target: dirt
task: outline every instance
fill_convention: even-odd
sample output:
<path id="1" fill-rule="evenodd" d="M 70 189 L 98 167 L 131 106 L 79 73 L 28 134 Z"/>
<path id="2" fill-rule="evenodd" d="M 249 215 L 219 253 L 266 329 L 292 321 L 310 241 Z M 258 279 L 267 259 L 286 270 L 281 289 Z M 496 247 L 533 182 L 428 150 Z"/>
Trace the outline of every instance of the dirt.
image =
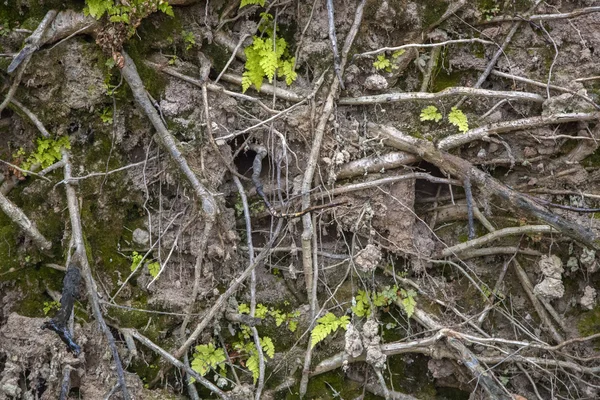
<path id="1" fill-rule="evenodd" d="M 495 377 L 497 386 L 523 398 L 596 398 L 600 384 L 595 374 L 598 341 L 587 337 L 600 331 L 598 250 L 571 239 L 567 230 L 532 234 L 526 227 L 541 224 L 522 206 L 509 205 L 485 187 L 473 186 L 474 228 L 477 239 L 509 227 L 519 231 L 473 247 L 490 251 L 461 259 L 461 250 L 443 260 L 435 259 L 445 248 L 469 243 L 468 209 L 463 180 L 416 150 L 408 166 L 390 154 L 401 151 L 371 129 L 369 123 L 394 127 L 411 140 L 435 144 L 460 132 L 447 118 L 461 96 L 424 101 L 387 102 L 360 106 L 341 105 L 339 99 L 419 91 L 423 85 L 432 93 L 458 86 L 473 87 L 514 24 L 492 22 L 502 16 L 524 15 L 532 1 L 469 1 L 447 16 L 444 11 L 460 3 L 447 1 L 368 0 L 342 75 L 344 89 L 335 93 L 332 113 L 326 120 L 310 188 L 313 219 L 288 216 L 301 211 L 302 184 L 335 74 L 326 2 L 296 2 L 233 7 L 230 1 L 173 0 L 174 18 L 158 12 L 144 18 L 124 46 L 189 169 L 214 198 L 219 211 L 212 222 L 181 168 L 173 160 L 115 64 L 121 55 L 110 45 L 128 33 L 128 26 L 99 21 L 100 38 L 78 28 L 72 37 L 46 44 L 32 56 L 15 95 L 55 137 L 69 135 L 74 176 L 83 177 L 75 187 L 83 223 L 86 249 L 104 315 L 124 362 L 127 386 L 135 399 L 189 398 L 185 374 L 177 368 L 154 380 L 168 362 L 136 340 L 136 353 L 126 343 L 125 328 L 135 329 L 169 352 L 174 352 L 250 263 L 243 205 L 231 171 L 237 172 L 248 198 L 254 257 L 266 247 L 281 213 L 286 213 L 283 231 L 251 279 L 244 282 L 199 336 L 187 354 L 193 362 L 196 345 L 211 343 L 230 358 L 205 374 L 233 398 L 253 398 L 257 387 L 251 372 L 251 333 L 226 315 L 251 307 L 266 313 L 257 327 L 261 340 L 272 339 L 275 355 L 268 357 L 262 398 L 298 398 L 304 362 L 314 321 L 329 312 L 352 319 L 350 325 L 334 329 L 312 351 L 311 372 L 334 360 L 342 360 L 325 374 L 313 373 L 305 398 L 383 398 L 385 391 L 373 370 L 381 371 L 389 392 L 418 399 L 485 398 L 485 390 L 465 365 L 466 358 L 445 346 L 443 339 L 392 355 L 386 346 L 429 339 L 443 326 L 470 337 L 462 340 L 477 358 L 507 357 L 480 364 Z M 66 265 L 73 230 L 65 196 L 62 166 L 42 179 L 1 163 L 0 191 L 29 217 L 53 246 L 49 252 L 39 252 L 31 238 L 2 212 L 0 218 L 0 399 L 57 399 L 65 370 L 71 369 L 69 398 L 118 398 L 114 366 L 105 337 L 98 328 L 83 286 L 75 310 L 74 336 L 84 353 L 75 358 L 55 334 L 39 327 L 57 312 L 50 304 L 60 298 L 63 272 L 51 267 Z M 599 101 L 600 13 L 592 12 L 567 19 L 523 21 L 497 62 L 494 70 L 541 82 L 536 85 L 492 74 L 482 83 L 481 89 L 537 93 L 545 100 L 535 102 L 468 95 L 459 106 L 471 129 L 520 119 L 595 111 Z M 538 199 L 554 222 L 560 217 L 598 236 L 600 126 L 596 118 L 498 132 L 449 151 L 511 188 Z M 262 38 L 277 24 L 276 37 L 287 41 L 286 57 L 295 57 L 297 79 L 288 87 L 278 72 L 271 84 L 302 96 L 317 93 L 300 104 L 250 88 L 245 92 L 228 77 L 215 80 L 228 62 L 228 74 L 242 76 L 245 60 L 230 54 L 245 33 L 254 35 L 264 12 L 272 14 Z M 0 65 L 3 72 L 49 8 L 75 9 L 52 27 L 86 20 L 81 13 L 82 2 L 17 0 L 14 5 L 0 4 Z M 26 113 L 9 104 L 0 117 L 0 159 L 19 166 L 38 146 L 39 132 Z M 362 58 L 359 53 L 411 43 L 430 43 L 475 37 L 497 44 L 466 43 L 443 46 L 439 54 L 425 47 L 379 53 L 390 66 L 376 69 L 377 55 Z M 337 46 L 340 53 L 356 15 L 356 3 L 335 0 Z M 515 272 L 512 257 L 522 265 L 537 295 L 554 308 L 546 319 L 539 318 Z M 534 14 L 555 14 L 595 5 L 593 1 L 549 1 L 536 6 Z M 257 146 L 267 148 L 260 177 L 273 211 L 267 207 L 251 179 Z M 210 62 L 207 117 L 201 87 L 162 72 L 163 66 L 201 82 Z M 374 312 L 361 318 L 353 312 L 360 289 Z M 315 300 L 306 288 L 306 266 L 318 270 Z M 559 345 L 541 321 L 550 319 L 566 342 L 558 349 L 541 347 Z M 425 121 L 420 112 L 434 105 L 443 117 L 440 121 Z M 3 99 L 18 75 L 1 72 Z M 308 219 L 313 227 L 309 253 L 303 253 Z M 195 382 L 199 398 L 215 398 L 215 394 Z M 378 165 L 349 173 L 349 165 Z M 135 253 L 147 257 L 135 272 Z M 202 239 L 206 224 L 213 224 L 205 243 Z M 431 64 L 431 81 L 422 82 Z M 246 37 L 240 52 L 253 42 Z M 380 179 L 405 178 L 388 184 Z M 548 81 L 564 90 L 546 88 Z M 429 181 L 413 174 L 430 174 Z"/>

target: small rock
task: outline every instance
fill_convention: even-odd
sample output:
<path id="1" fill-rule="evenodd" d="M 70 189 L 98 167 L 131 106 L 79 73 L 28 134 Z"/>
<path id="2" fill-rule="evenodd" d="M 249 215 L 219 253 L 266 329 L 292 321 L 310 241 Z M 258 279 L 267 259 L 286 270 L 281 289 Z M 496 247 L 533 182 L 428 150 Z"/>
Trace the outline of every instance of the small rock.
<path id="1" fill-rule="evenodd" d="M 365 79 L 364 86 L 365 88 L 369 90 L 379 91 L 384 90 L 388 88 L 388 83 L 386 79 L 382 76 L 377 74 L 374 74 L 369 76 Z"/>
<path id="2" fill-rule="evenodd" d="M 134 242 L 141 245 L 145 245 L 148 244 L 149 240 L 149 233 L 145 230 L 138 228 L 133 231 L 133 233 L 132 238 Z"/>
<path id="3" fill-rule="evenodd" d="M 580 259 L 579 260 L 583 266 L 587 268 L 587 273 L 595 273 L 598 269 L 598 265 L 596 261 L 596 251 L 591 249 L 583 248 Z"/>
<path id="4" fill-rule="evenodd" d="M 382 258 L 382 254 L 380 249 L 374 245 L 370 244 L 362 250 L 357 254 L 354 260 L 355 264 L 361 271 L 366 272 L 372 272 L 378 265 Z"/>
<path id="5" fill-rule="evenodd" d="M 535 295 L 540 295 L 548 299 L 560 298 L 565 294 L 565 289 L 562 281 L 559 279 L 548 277 L 546 277 L 543 281 L 535 286 L 533 291 Z"/>
<path id="6" fill-rule="evenodd" d="M 564 271 L 561 259 L 555 255 L 550 256 L 542 256 L 539 261 L 538 264 L 540 270 L 544 276 L 560 280 L 561 275 Z"/>
<path id="7" fill-rule="evenodd" d="M 596 304 L 596 298 L 597 294 L 596 289 L 595 289 L 590 286 L 586 286 L 584 290 L 584 294 L 581 298 L 579 302 L 582 307 L 589 310 L 593 309 Z"/>

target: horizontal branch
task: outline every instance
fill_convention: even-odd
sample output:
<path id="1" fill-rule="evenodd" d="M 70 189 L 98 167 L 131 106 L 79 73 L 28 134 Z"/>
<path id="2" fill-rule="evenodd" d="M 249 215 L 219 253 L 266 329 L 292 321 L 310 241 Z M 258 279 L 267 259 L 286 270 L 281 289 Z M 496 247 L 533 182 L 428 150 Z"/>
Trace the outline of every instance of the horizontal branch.
<path id="1" fill-rule="evenodd" d="M 437 149 L 433 143 L 404 134 L 393 127 L 369 123 L 368 128 L 371 134 L 384 139 L 384 143 L 399 150 L 417 154 L 427 161 L 435 165 L 442 170 L 462 180 L 468 179 L 482 190 L 492 196 L 496 196 L 504 203 L 508 205 L 515 211 L 520 210 L 556 229 L 566 235 L 593 249 L 600 249 L 600 241 L 596 233 L 580 224 L 566 219 L 552 212 L 527 196 L 507 186 L 487 173 L 477 168 L 469 162 L 461 158 Z M 586 115 L 599 116 L 595 113 Z"/>
<path id="2" fill-rule="evenodd" d="M 342 165 L 336 175 L 336 180 L 344 179 L 369 173 L 379 172 L 383 169 L 387 170 L 414 163 L 419 161 L 419 157 L 403 152 L 391 152 L 386 154 L 372 156 L 352 161 Z"/>
<path id="3" fill-rule="evenodd" d="M 548 225 L 528 225 L 524 226 L 506 228 L 497 230 L 475 239 L 449 247 L 441 251 L 438 257 L 442 258 L 453 255 L 457 255 L 462 252 L 472 249 L 474 247 L 482 246 L 500 238 L 507 236 L 520 235 L 534 233 L 547 233 L 556 232 L 555 229 Z"/>
<path id="4" fill-rule="evenodd" d="M 279 88 L 267 83 L 263 83 L 260 89 L 260 93 L 271 95 L 275 94 L 278 98 L 289 101 L 296 102 L 302 101 L 304 98 L 300 95 L 285 89 Z M 230 74 L 226 73 L 222 75 L 221 79 L 227 82 L 239 85 L 241 88 L 242 82 L 242 77 L 238 75 Z"/>
<path id="5" fill-rule="evenodd" d="M 338 101 L 340 105 L 361 105 L 410 101 L 427 100 L 432 101 L 452 96 L 461 95 L 476 97 L 498 98 L 510 100 L 514 100 L 531 101 L 541 103 L 545 100 L 542 96 L 534 93 L 513 91 L 500 91 L 484 89 L 478 89 L 467 87 L 451 87 L 436 93 L 418 92 L 407 92 L 391 93 L 369 96 L 364 96 L 353 98 L 342 98 Z"/>
<path id="6" fill-rule="evenodd" d="M 394 47 L 386 47 L 371 51 L 355 55 L 354 58 L 360 58 L 378 54 L 389 51 L 395 51 L 402 50 L 410 48 L 432 48 L 444 46 L 452 44 L 473 43 L 475 42 L 483 44 L 498 45 L 494 42 L 477 38 L 470 38 L 468 39 L 462 39 L 448 40 L 443 42 L 423 44 L 418 43 L 414 43 L 402 45 Z"/>
<path id="7" fill-rule="evenodd" d="M 449 150 L 471 142 L 476 140 L 480 140 L 489 135 L 539 127 L 547 125 L 565 123 L 579 121 L 590 121 L 600 119 L 600 112 L 594 112 L 592 113 L 575 113 L 557 114 L 527 118 L 510 121 L 505 121 L 486 125 L 478 128 L 472 129 L 462 134 L 458 134 L 450 136 L 440 141 L 437 147 L 441 150 Z"/>
<path id="8" fill-rule="evenodd" d="M 532 15 L 528 17 L 522 16 L 503 16 L 492 18 L 488 21 L 482 22 L 482 24 L 487 24 L 517 21 L 548 21 L 572 18 L 596 12 L 600 12 L 600 7 L 597 6 L 573 10 L 572 12 L 566 13 L 540 14 L 536 15 Z"/>

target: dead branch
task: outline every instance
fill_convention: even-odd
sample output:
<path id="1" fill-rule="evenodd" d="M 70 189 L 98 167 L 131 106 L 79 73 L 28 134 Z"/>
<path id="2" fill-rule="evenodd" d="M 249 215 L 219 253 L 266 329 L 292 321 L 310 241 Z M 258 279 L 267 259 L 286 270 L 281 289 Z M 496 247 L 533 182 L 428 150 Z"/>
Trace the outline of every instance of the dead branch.
<path id="1" fill-rule="evenodd" d="M 337 77 L 339 81 L 340 86 L 343 91 L 344 87 L 340 63 L 335 26 L 333 0 L 327 0 L 326 5 L 327 5 L 328 25 L 328 31 L 329 37 L 332 47 L 334 66 L 334 70 Z"/>
<path id="2" fill-rule="evenodd" d="M 144 336 L 135 329 L 131 328 L 120 328 L 121 331 L 130 335 L 152 350 L 161 355 L 161 357 L 177 368 L 183 369 L 188 374 L 198 381 L 201 384 L 216 394 L 223 399 L 229 399 L 230 397 L 211 382 L 183 363 L 163 349 Z"/>
<path id="3" fill-rule="evenodd" d="M 38 50 L 43 43 L 42 37 L 49 26 L 55 18 L 58 13 L 54 10 L 49 10 L 32 35 L 25 40 L 26 44 L 23 48 L 13 59 L 7 70 L 8 73 L 11 73 L 20 67 L 21 67 L 14 79 L 4 100 L 0 105 L 0 114 L 11 100 L 16 92 L 21 81 L 24 72 L 34 52 Z"/>
<path id="4" fill-rule="evenodd" d="M 531 233 L 551 233 L 557 231 L 548 225 L 526 225 L 528 226 L 512 227 L 497 230 L 472 240 L 449 247 L 441 251 L 437 258 L 444 258 L 452 255 L 457 256 L 461 253 L 473 249 L 471 248 L 482 246 L 500 238 L 507 236 L 530 234 Z"/>
<path id="5" fill-rule="evenodd" d="M 18 207 L 0 192 L 0 208 L 14 223 L 18 225 L 29 238 L 31 238 L 35 245 L 43 251 L 48 250 L 52 247 L 52 243 L 41 234 L 33 221 L 28 218 L 19 207 Z"/>
<path id="6" fill-rule="evenodd" d="M 311 201 L 310 191 L 318 161 L 325 129 L 335 105 L 335 101 L 340 87 L 341 79 L 334 79 L 330 87 L 329 92 L 322 109 L 319 120 L 314 132 L 312 145 L 301 187 L 303 209 L 309 209 Z M 317 306 L 316 287 L 313 288 L 313 281 L 317 280 L 318 265 L 313 257 L 312 240 L 314 227 L 310 213 L 302 217 L 303 232 L 301 237 L 302 245 L 302 256 L 307 292 L 310 296 L 311 316 L 311 321 L 315 321 Z M 366 0 L 362 0 L 357 7 L 353 23 L 347 36 L 342 51 L 342 58 L 340 64 L 340 77 L 343 77 L 348 54 L 361 23 Z M 310 369 L 312 349 L 309 343 L 306 351 L 299 393 L 301 398 L 306 394 Z"/>
<path id="7" fill-rule="evenodd" d="M 47 138 L 50 137 L 50 133 L 46 129 L 42 122 L 38 119 L 36 115 L 16 99 L 13 98 L 9 101 L 28 117 L 31 121 L 38 129 L 42 135 Z"/>
<path id="8" fill-rule="evenodd" d="M 125 64 L 121 70 L 122 75 L 130 87 L 137 104 L 148 117 L 155 128 L 161 140 L 161 144 L 165 147 L 181 171 L 186 177 L 202 202 L 203 209 L 208 219 L 212 221 L 218 213 L 218 208 L 213 196 L 204 186 L 189 166 L 186 160 L 178 148 L 175 139 L 170 133 L 162 121 L 160 116 L 148 98 L 143 84 L 133 61 L 124 50 L 122 54 L 125 60 Z"/>
<path id="9" fill-rule="evenodd" d="M 244 94 L 227 90 L 223 86 L 208 82 L 204 82 L 181 73 L 169 67 L 149 61 L 144 61 L 145 64 L 159 71 L 180 79 L 201 88 L 206 84 L 207 89 L 213 92 L 220 93 L 243 100 L 256 103 L 257 104 L 266 111 L 272 114 L 278 113 L 279 112 L 270 108 L 257 98 Z"/>
<path id="10" fill-rule="evenodd" d="M 303 100 L 302 94 L 298 94 L 286 89 L 280 88 L 264 82 L 261 86 L 260 93 L 271 95 L 275 95 L 279 98 L 285 100 L 293 102 L 298 102 Z M 224 73 L 221 78 L 224 81 L 238 85 L 241 87 L 242 83 L 242 78 L 241 76 L 228 73 Z"/>
<path id="11" fill-rule="evenodd" d="M 66 184 L 65 188 L 69 213 L 71 221 L 72 237 L 73 246 L 75 250 L 73 260 L 79 266 L 84 278 L 93 314 L 101 330 L 107 339 L 116 369 L 117 380 L 123 395 L 124 400 L 130 400 L 123 369 L 114 338 L 103 318 L 99 303 L 99 299 L 96 287 L 88 261 L 88 255 L 86 251 L 78 202 L 75 190 L 71 184 Z M 65 165 L 64 170 L 64 178 L 66 182 L 70 181 L 72 168 L 67 150 L 62 149 L 62 158 Z"/>
<path id="12" fill-rule="evenodd" d="M 336 175 L 336 180 L 339 180 L 381 171 L 384 170 L 394 169 L 404 165 L 408 165 L 419 161 L 417 156 L 403 152 L 391 152 L 380 156 L 379 155 L 372 156 L 356 160 L 342 165 Z"/>
<path id="13" fill-rule="evenodd" d="M 474 97 L 499 98 L 510 100 L 530 101 L 540 103 L 544 101 L 543 97 L 537 94 L 533 93 L 513 91 L 500 91 L 457 86 L 448 88 L 436 93 L 416 92 L 408 92 L 387 93 L 378 95 L 355 97 L 357 98 L 342 98 L 338 101 L 340 105 L 362 105 L 423 100 L 431 101 L 458 95 L 464 95 Z"/>
<path id="14" fill-rule="evenodd" d="M 503 202 L 515 209 L 523 211 L 533 217 L 542 221 L 568 236 L 593 249 L 600 249 L 600 242 L 596 234 L 589 229 L 565 219 L 553 213 L 533 200 L 505 185 L 488 174 L 478 169 L 466 160 L 439 150 L 430 142 L 406 135 L 391 126 L 383 126 L 369 123 L 368 127 L 370 131 L 383 137 L 388 145 L 400 150 L 414 153 L 443 170 L 462 179 L 467 177 L 482 190 L 497 197 Z"/>
<path id="15" fill-rule="evenodd" d="M 563 336 L 558 331 L 550 319 L 539 298 L 534 293 L 534 288 L 526 273 L 517 260 L 513 259 L 513 264 L 515 271 L 523 289 L 533 305 L 540 319 L 555 341 L 556 343 L 560 343 L 564 341 Z"/>
<path id="16" fill-rule="evenodd" d="M 358 54 L 353 57 L 357 58 L 361 58 L 370 56 L 375 55 L 386 52 L 392 52 L 406 49 L 411 48 L 435 48 L 453 44 L 472 43 L 479 43 L 483 44 L 496 45 L 496 43 L 494 42 L 477 38 L 470 38 L 468 39 L 462 39 L 448 40 L 443 42 L 423 44 L 424 43 L 414 43 L 393 47 L 386 47 L 371 51 Z"/>
<path id="17" fill-rule="evenodd" d="M 529 16 L 501 16 L 492 18 L 487 21 L 482 21 L 481 24 L 490 24 L 507 22 L 516 21 L 548 21 L 564 19 L 569 19 L 577 17 L 596 12 L 600 12 L 600 7 L 594 6 L 595 7 L 590 7 L 578 9 L 568 13 L 542 14 L 533 15 Z"/>

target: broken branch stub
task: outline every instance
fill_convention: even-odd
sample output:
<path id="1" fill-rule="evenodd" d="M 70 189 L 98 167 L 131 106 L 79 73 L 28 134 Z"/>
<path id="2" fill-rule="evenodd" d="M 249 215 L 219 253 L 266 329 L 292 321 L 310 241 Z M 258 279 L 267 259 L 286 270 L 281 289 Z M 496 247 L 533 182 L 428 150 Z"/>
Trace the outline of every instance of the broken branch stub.
<path id="1" fill-rule="evenodd" d="M 461 158 L 437 149 L 434 144 L 428 141 L 412 137 L 401 132 L 393 127 L 369 123 L 368 128 L 370 132 L 384 138 L 384 143 L 397 149 L 415 154 L 446 172 L 463 180 L 469 178 L 473 184 L 498 198 L 504 203 L 515 210 L 520 210 L 539 220 L 543 221 L 569 237 L 593 249 L 600 250 L 600 239 L 593 231 L 553 213 L 535 201 L 521 193 L 505 185 L 469 162 Z"/>

